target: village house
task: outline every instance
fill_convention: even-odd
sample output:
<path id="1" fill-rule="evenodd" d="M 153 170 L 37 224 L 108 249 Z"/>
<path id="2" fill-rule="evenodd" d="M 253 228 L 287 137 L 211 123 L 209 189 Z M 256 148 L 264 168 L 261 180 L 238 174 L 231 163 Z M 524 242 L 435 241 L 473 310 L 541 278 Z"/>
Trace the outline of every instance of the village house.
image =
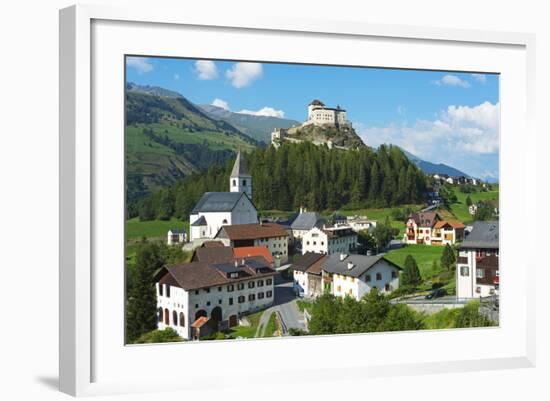
<path id="1" fill-rule="evenodd" d="M 346 224 L 351 227 L 353 231 L 358 232 L 366 230 L 370 232 L 376 227 L 377 222 L 369 219 L 365 216 L 355 216 L 351 217 L 348 217 Z"/>
<path id="2" fill-rule="evenodd" d="M 349 255 L 340 253 L 331 255 L 322 261 L 321 266 L 322 271 L 323 291 L 333 294 L 335 296 L 344 297 L 349 296 L 359 300 L 373 289 L 383 293 L 388 293 L 395 290 L 399 287 L 399 277 L 400 267 L 387 259 L 381 254 L 375 256 L 357 255 Z"/>
<path id="3" fill-rule="evenodd" d="M 314 227 L 303 236 L 302 243 L 302 254 L 309 252 L 322 254 L 349 253 L 356 248 L 358 239 L 357 234 L 350 226 L 338 226 L 320 228 Z"/>
<path id="4" fill-rule="evenodd" d="M 185 230 L 186 229 L 170 229 L 167 234 L 167 245 L 175 245 L 182 244 L 186 242 L 187 242 L 187 234 Z"/>
<path id="5" fill-rule="evenodd" d="M 443 245 L 452 245 L 464 239 L 464 232 L 465 226 L 460 222 L 452 220 L 445 220 L 441 219 L 437 212 L 429 211 L 431 212 L 420 212 L 411 214 L 406 223 L 406 230 L 404 236 L 404 241 L 408 244 Z"/>
<path id="6" fill-rule="evenodd" d="M 307 252 L 296 260 L 292 265 L 293 275 L 293 288 L 296 294 L 301 297 L 316 297 L 323 294 L 322 275 L 321 264 L 329 257 L 326 255 L 317 253 Z"/>
<path id="7" fill-rule="evenodd" d="M 257 210 L 252 201 L 252 178 L 248 171 L 245 160 L 239 151 L 230 176 L 230 192 L 206 192 L 197 203 L 190 214 L 190 240 L 197 243 L 214 237 L 222 226 L 227 225 L 232 225 L 256 223 L 258 220 Z"/>
<path id="8" fill-rule="evenodd" d="M 274 259 L 276 264 L 281 263 L 286 263 L 288 259 L 288 249 L 289 235 L 282 225 L 274 223 L 265 223 L 262 222 L 253 224 L 229 225 L 221 227 L 215 238 L 223 242 L 226 246 L 230 246 L 235 248 L 248 247 L 258 247 L 262 246 L 266 247 Z"/>
<path id="9" fill-rule="evenodd" d="M 499 225 L 498 221 L 478 221 L 474 223 L 472 230 L 461 245 L 458 253 L 456 275 L 457 284 L 456 285 L 457 297 L 462 298 L 470 298 L 483 297 L 498 294 L 499 284 Z"/>
<path id="10" fill-rule="evenodd" d="M 266 308 L 273 304 L 274 296 L 274 277 L 276 272 L 264 258 L 260 257 L 232 258 L 217 262 L 197 261 L 183 264 L 164 266 L 156 275 L 156 284 L 158 323 L 158 329 L 172 328 L 184 339 L 197 339 L 219 329 L 221 330 L 238 325 L 240 316 Z"/>
<path id="11" fill-rule="evenodd" d="M 290 225 L 292 231 L 292 235 L 294 239 L 301 239 L 310 230 L 315 227 L 321 227 L 326 223 L 320 216 L 317 212 L 308 212 L 302 206 L 298 215 Z"/>

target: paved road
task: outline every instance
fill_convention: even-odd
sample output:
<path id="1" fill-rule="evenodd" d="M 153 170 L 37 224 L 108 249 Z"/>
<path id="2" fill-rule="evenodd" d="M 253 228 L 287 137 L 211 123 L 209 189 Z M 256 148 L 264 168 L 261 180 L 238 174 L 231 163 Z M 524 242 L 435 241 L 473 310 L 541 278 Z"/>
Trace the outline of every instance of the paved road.
<path id="1" fill-rule="evenodd" d="M 292 287 L 292 280 L 286 281 L 279 277 L 275 283 L 275 300 L 273 308 L 278 311 L 283 322 L 287 329 L 293 328 L 302 330 L 306 329 L 303 313 L 300 312 L 296 304 L 296 297 Z"/>

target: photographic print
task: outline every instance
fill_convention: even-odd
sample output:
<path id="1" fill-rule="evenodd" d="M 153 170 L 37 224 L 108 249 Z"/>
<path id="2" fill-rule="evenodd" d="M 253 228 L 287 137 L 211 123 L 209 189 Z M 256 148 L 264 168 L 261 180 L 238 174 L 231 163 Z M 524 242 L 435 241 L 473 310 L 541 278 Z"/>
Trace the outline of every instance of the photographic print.
<path id="1" fill-rule="evenodd" d="M 277 337 L 487 327 L 499 325 L 499 74 L 345 66 L 138 56 L 125 56 L 125 151 L 126 199 L 125 244 L 126 344 L 192 341 L 257 339 Z"/>

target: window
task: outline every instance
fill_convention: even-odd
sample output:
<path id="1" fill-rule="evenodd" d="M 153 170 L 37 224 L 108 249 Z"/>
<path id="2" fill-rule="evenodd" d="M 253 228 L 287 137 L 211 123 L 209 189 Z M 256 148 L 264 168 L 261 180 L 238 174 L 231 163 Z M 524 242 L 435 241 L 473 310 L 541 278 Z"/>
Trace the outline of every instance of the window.
<path id="1" fill-rule="evenodd" d="M 162 322 L 163 320 L 163 310 L 162 308 L 158 308 L 158 322 Z"/>
<path id="2" fill-rule="evenodd" d="M 264 292 L 259 292 L 258 295 L 258 299 L 263 299 L 265 295 Z"/>
<path id="3" fill-rule="evenodd" d="M 271 278 L 266 280 L 266 285 L 271 285 L 272 283 L 272 279 Z"/>
<path id="4" fill-rule="evenodd" d="M 264 281 L 263 280 L 259 280 L 257 283 L 258 288 L 259 287 L 262 287 L 264 285 Z"/>
<path id="5" fill-rule="evenodd" d="M 352 289 L 349 289 L 348 293 L 351 297 L 353 294 L 353 293 Z"/>
<path id="6" fill-rule="evenodd" d="M 163 284 L 160 284 L 159 282 L 158 287 L 159 295 L 162 296 L 163 294 Z"/>
<path id="7" fill-rule="evenodd" d="M 244 283 L 240 283 L 237 285 L 237 289 L 240 290 L 244 289 Z"/>
<path id="8" fill-rule="evenodd" d="M 366 282 L 370 282 L 371 281 L 371 277 L 370 274 L 367 274 L 365 280 Z"/>
<path id="9" fill-rule="evenodd" d="M 341 292 L 341 287 L 339 284 L 337 287 L 337 292 Z"/>
<path id="10" fill-rule="evenodd" d="M 485 277 L 485 273 L 484 269 L 476 269 L 476 277 L 479 278 L 483 278 Z"/>
<path id="11" fill-rule="evenodd" d="M 246 184 L 246 180 L 243 180 L 242 183 L 243 187 L 244 186 L 248 185 Z"/>
<path id="12" fill-rule="evenodd" d="M 222 300 L 220 299 L 219 298 L 218 304 L 222 304 Z"/>
<path id="13" fill-rule="evenodd" d="M 391 285 L 389 284 L 385 284 L 385 291 L 391 291 Z"/>
<path id="14" fill-rule="evenodd" d="M 199 295 L 199 290 L 196 290 L 195 293 L 197 295 Z"/>
<path id="15" fill-rule="evenodd" d="M 255 294 L 249 294 L 248 299 L 250 301 L 254 301 L 255 299 Z"/>
<path id="16" fill-rule="evenodd" d="M 169 298 L 170 296 L 170 285 L 166 285 L 166 297 Z"/>
<path id="17" fill-rule="evenodd" d="M 211 304 L 211 303 L 209 300 L 207 303 L 207 306 L 210 306 Z"/>
<path id="18" fill-rule="evenodd" d="M 228 302 L 229 300 L 229 305 L 233 305 L 233 298 L 231 298 L 233 297 L 229 298 Z"/>
<path id="19" fill-rule="evenodd" d="M 199 304 L 195 304 L 195 308 L 199 308 Z"/>
<path id="20" fill-rule="evenodd" d="M 245 301 L 245 297 L 243 296 L 239 296 L 238 298 L 238 302 L 240 303 L 244 303 Z"/>
<path id="21" fill-rule="evenodd" d="M 165 325 L 169 325 L 170 323 L 169 316 L 170 318 L 169 311 L 170 310 L 166 309 L 164 311 L 164 321 Z"/>
<path id="22" fill-rule="evenodd" d="M 177 326 L 178 324 L 178 316 L 176 311 L 173 311 L 172 317 L 173 319 L 173 325 Z"/>
<path id="23" fill-rule="evenodd" d="M 477 286 L 479 287 L 476 287 L 476 293 L 481 293 L 481 287 Z"/>
<path id="24" fill-rule="evenodd" d="M 272 291 L 267 291 L 266 294 L 267 299 L 268 298 L 272 297 Z"/>
<path id="25" fill-rule="evenodd" d="M 182 312 L 180 312 L 179 317 L 179 322 L 181 327 L 185 327 L 185 320 L 184 313 Z"/>
<path id="26" fill-rule="evenodd" d="M 397 271 L 393 270 L 395 271 L 392 271 L 391 276 L 393 278 L 397 278 L 398 274 Z"/>
<path id="27" fill-rule="evenodd" d="M 461 276 L 469 276 L 469 267 L 467 266 L 463 266 L 460 268 L 460 272 Z"/>
<path id="28" fill-rule="evenodd" d="M 206 293 L 210 293 L 210 288 L 206 288 L 205 291 Z"/>
<path id="29" fill-rule="evenodd" d="M 379 281 L 377 280 L 382 280 L 382 276 L 380 272 L 376 273 L 376 280 Z"/>
<path id="30" fill-rule="evenodd" d="M 234 186 L 238 185 L 236 183 L 236 181 L 234 178 L 233 182 L 233 186 Z"/>
<path id="31" fill-rule="evenodd" d="M 253 288 L 255 287 L 255 283 L 254 281 L 250 281 L 249 283 L 248 281 L 248 288 Z"/>
<path id="32" fill-rule="evenodd" d="M 218 287 L 218 291 L 221 292 L 222 291 L 222 287 L 220 287 L 222 286 Z"/>
<path id="33" fill-rule="evenodd" d="M 234 285 L 228 285 L 227 287 L 227 291 L 229 292 L 233 292 L 234 290 Z"/>

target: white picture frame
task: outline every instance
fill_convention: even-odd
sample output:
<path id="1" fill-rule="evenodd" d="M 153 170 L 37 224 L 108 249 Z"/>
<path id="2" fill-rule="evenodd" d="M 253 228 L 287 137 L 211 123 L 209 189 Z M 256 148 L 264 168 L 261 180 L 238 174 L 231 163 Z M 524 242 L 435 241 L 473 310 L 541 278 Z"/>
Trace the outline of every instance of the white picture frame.
<path id="1" fill-rule="evenodd" d="M 301 380 L 324 381 L 346 377 L 363 378 L 391 375 L 433 373 L 535 366 L 534 280 L 526 278 L 534 276 L 534 262 L 529 251 L 522 255 L 511 246 L 519 236 L 514 227 L 535 232 L 533 219 L 528 218 L 528 194 L 520 189 L 533 183 L 535 134 L 533 130 L 534 92 L 534 36 L 529 34 L 368 24 L 364 22 L 309 20 L 263 16 L 253 14 L 229 19 L 213 12 L 208 15 L 182 15 L 180 11 L 158 8 L 119 8 L 78 5 L 60 11 L 60 390 L 73 396 L 144 391 L 197 389 L 205 385 L 223 388 L 235 385 L 230 378 L 204 369 L 197 357 L 204 354 L 238 362 L 234 368 L 259 382 L 286 377 L 299 371 Z M 503 279 L 500 328 L 354 335 L 194 344 L 179 344 L 127 347 L 119 335 L 121 328 L 111 326 L 123 314 L 123 250 L 106 250 L 105 243 L 119 244 L 123 220 L 111 230 L 108 222 L 117 221 L 123 205 L 123 186 L 117 189 L 123 169 L 121 148 L 123 115 L 116 115 L 123 103 L 123 85 L 119 85 L 123 67 L 123 57 L 118 71 L 107 79 L 105 72 L 121 54 L 140 54 L 263 60 L 331 63 L 329 55 L 315 59 L 313 55 L 290 56 L 281 48 L 254 49 L 254 35 L 261 35 L 266 41 L 285 40 L 307 43 L 336 40 L 348 47 L 367 46 L 372 52 L 371 66 L 495 72 L 502 74 L 501 91 L 501 228 L 502 275 L 511 279 Z M 396 346 L 395 355 L 369 354 L 369 361 L 353 345 L 406 341 L 435 345 L 449 341 L 457 346 L 422 358 L 413 351 L 407 356 Z M 178 354 L 197 361 L 197 369 L 185 371 L 186 380 L 178 380 L 176 375 L 159 376 L 150 371 L 142 378 L 132 367 L 157 364 L 160 358 L 175 358 L 169 364 L 177 365 Z M 338 352 L 321 359 L 315 352 L 321 345 L 327 349 L 352 349 L 359 358 L 355 361 L 339 361 Z M 188 48 L 186 55 L 173 37 L 182 34 L 202 36 L 201 47 Z M 309 364 L 286 368 L 283 359 L 299 349 L 312 358 Z M 214 48 L 213 38 L 221 32 L 239 39 L 234 48 Z M 418 49 L 418 60 L 404 60 L 407 53 L 381 49 L 393 46 Z M 259 355 L 271 361 L 264 366 L 246 366 Z M 96 134 L 106 127 L 108 123 L 115 131 L 111 139 Z M 462 52 L 476 54 L 477 59 L 452 60 Z M 441 59 L 428 60 L 435 47 Z M 365 65 L 358 55 L 350 64 Z M 519 210 L 512 218 L 508 212 L 512 205 Z M 494 345 L 484 350 L 477 342 Z M 114 268 L 107 270 L 102 268 L 107 262 Z M 518 131 L 525 133 L 518 138 L 513 134 Z M 342 63 L 333 55 L 332 63 Z"/>

